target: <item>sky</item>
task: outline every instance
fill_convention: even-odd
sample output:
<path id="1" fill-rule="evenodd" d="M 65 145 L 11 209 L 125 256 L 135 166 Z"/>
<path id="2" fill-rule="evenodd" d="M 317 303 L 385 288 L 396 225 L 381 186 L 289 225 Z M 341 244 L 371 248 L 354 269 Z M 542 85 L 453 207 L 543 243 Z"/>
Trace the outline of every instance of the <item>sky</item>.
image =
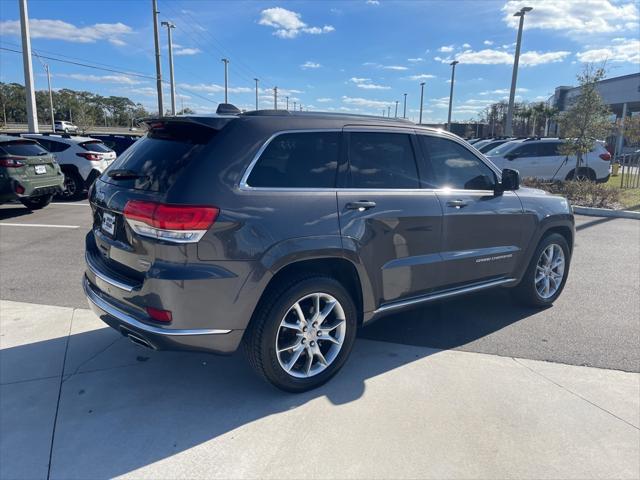
<path id="1" fill-rule="evenodd" d="M 576 85 L 576 76 L 587 62 L 606 63 L 608 77 L 640 72 L 640 11 L 636 0 L 430 0 L 394 1 L 390 0 L 294 1 L 158 0 L 159 20 L 172 22 L 178 109 L 186 106 L 200 113 L 211 113 L 224 98 L 224 57 L 229 59 L 229 102 L 243 109 L 255 109 L 255 78 L 259 78 L 259 108 L 274 108 L 273 87 L 278 86 L 279 108 L 283 108 L 288 95 L 290 107 L 302 105 L 304 109 L 380 115 L 389 106 L 392 117 L 398 100 L 398 115 L 402 116 L 404 92 L 407 96 L 407 117 L 417 121 L 421 82 L 425 82 L 423 122 L 445 122 L 447 118 L 452 59 L 457 61 L 452 119 L 463 120 L 474 118 L 488 105 L 507 97 L 510 85 L 518 19 L 512 14 L 527 5 L 534 9 L 526 15 L 518 77 L 517 101 L 545 101 L 559 85 Z M 53 87 L 85 90 L 104 95 L 122 95 L 157 111 L 151 0 L 28 0 L 32 45 L 35 53 L 101 68 L 92 68 L 42 58 L 51 67 Z M 0 81 L 24 83 L 21 55 L 10 50 L 20 50 L 19 0 L 0 0 Z M 167 30 L 160 27 L 163 79 L 169 80 Z M 43 66 L 33 59 L 36 89 L 47 88 Z M 165 88 L 165 106 L 169 105 L 169 86 Z"/>

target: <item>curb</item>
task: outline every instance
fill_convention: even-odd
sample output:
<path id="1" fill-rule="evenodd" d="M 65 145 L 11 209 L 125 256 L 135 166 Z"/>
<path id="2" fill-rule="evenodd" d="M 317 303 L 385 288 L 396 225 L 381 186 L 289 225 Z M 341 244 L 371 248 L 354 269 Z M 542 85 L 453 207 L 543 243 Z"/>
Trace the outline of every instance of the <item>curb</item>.
<path id="1" fill-rule="evenodd" d="M 573 206 L 573 212 L 576 214 L 591 216 L 635 219 L 640 220 L 640 211 L 613 210 L 609 209 L 577 206 Z"/>

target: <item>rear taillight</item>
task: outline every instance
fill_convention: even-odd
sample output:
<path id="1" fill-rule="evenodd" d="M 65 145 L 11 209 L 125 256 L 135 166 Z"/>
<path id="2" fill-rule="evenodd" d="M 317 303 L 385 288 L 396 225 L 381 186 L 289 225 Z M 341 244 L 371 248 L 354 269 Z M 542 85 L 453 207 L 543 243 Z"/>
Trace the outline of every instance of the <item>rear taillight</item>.
<path id="1" fill-rule="evenodd" d="M 610 152 L 600 153 L 599 158 L 600 158 L 605 161 L 610 161 L 611 159 L 611 154 L 609 153 Z"/>
<path id="2" fill-rule="evenodd" d="M 86 160 L 93 161 L 99 161 L 103 159 L 103 157 L 101 154 L 86 152 L 82 152 L 75 154 L 78 156 L 85 158 Z"/>
<path id="3" fill-rule="evenodd" d="M 0 165 L 1 167 L 10 168 L 19 168 L 25 166 L 25 163 L 19 159 L 14 157 L 7 157 L 0 159 Z"/>
<path id="4" fill-rule="evenodd" d="M 15 194 L 16 193 L 20 195 L 25 193 L 25 188 L 21 185 L 17 183 L 16 183 L 14 187 Z"/>
<path id="5" fill-rule="evenodd" d="M 146 307 L 146 310 L 149 316 L 154 320 L 159 322 L 168 323 L 172 321 L 172 312 L 167 310 L 158 309 L 151 307 Z"/>
<path id="6" fill-rule="evenodd" d="M 170 205 L 146 201 L 130 200 L 125 206 L 123 214 L 127 222 L 134 231 L 140 235 L 167 241 L 179 243 L 193 243 L 198 242 L 218 217 L 219 209 L 215 207 L 183 205 Z"/>

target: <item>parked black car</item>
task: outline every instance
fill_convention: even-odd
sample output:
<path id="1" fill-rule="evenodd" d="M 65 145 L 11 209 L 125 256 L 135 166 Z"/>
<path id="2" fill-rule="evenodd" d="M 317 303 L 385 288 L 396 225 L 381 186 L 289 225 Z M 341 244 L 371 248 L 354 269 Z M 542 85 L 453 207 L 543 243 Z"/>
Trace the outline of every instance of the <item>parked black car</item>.
<path id="1" fill-rule="evenodd" d="M 139 344 L 156 349 L 186 349 L 230 354 L 242 344 L 255 371 L 278 387 L 290 391 L 304 391 L 324 383 L 342 367 L 352 349 L 358 327 L 391 312 L 441 299 L 498 286 L 509 287 L 528 305 L 548 306 L 560 295 L 567 277 L 575 233 L 572 209 L 564 198 L 520 187 L 518 172 L 506 169 L 502 172 L 455 135 L 396 119 L 361 116 L 278 111 L 259 111 L 240 114 L 168 117 L 146 120 L 148 134 L 123 153 L 96 182 L 89 195 L 95 223 L 86 238 L 86 274 L 83 286 L 92 308 L 104 321 Z M 227 105 L 218 111 L 236 112 Z"/>

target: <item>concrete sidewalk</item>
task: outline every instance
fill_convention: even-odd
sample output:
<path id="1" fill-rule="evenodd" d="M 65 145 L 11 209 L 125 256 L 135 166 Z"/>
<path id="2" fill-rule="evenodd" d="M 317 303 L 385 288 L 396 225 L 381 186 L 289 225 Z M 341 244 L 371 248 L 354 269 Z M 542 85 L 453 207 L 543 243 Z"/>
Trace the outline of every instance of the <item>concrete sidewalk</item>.
<path id="1" fill-rule="evenodd" d="M 640 374 L 456 351 L 445 351 L 361 339 L 343 371 L 323 388 L 299 396 L 279 392 L 255 377 L 240 356 L 224 357 L 142 350 L 106 327 L 88 310 L 0 301 L 0 479 L 25 478 L 212 478 L 640 478 Z"/>

